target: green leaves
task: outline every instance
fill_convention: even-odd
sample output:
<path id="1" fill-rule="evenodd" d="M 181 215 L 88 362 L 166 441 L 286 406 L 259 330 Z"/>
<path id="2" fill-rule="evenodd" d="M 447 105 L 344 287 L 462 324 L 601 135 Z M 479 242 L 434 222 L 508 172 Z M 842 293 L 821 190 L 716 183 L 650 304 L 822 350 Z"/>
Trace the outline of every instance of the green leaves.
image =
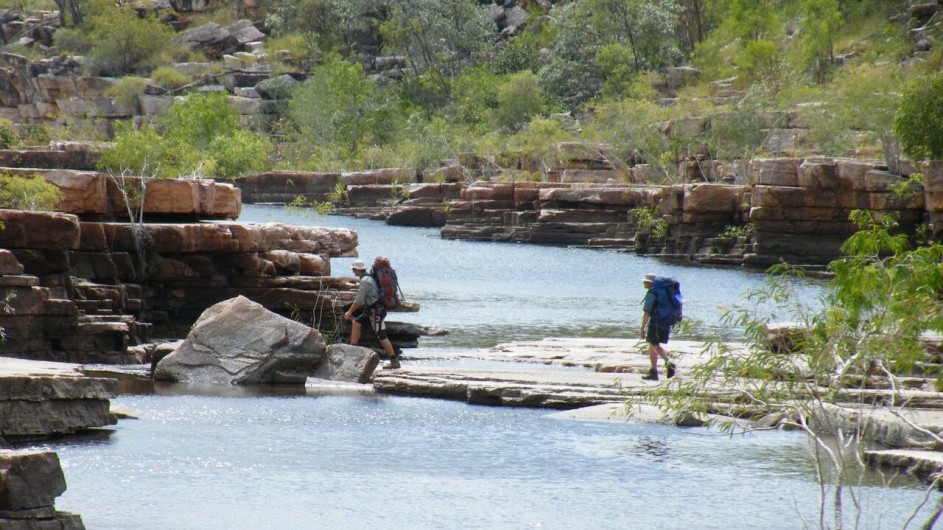
<path id="1" fill-rule="evenodd" d="M 40 211 L 53 211 L 63 197 L 62 193 L 58 187 L 46 181 L 41 175 L 23 176 L 0 173 L 0 208 Z M 0 223 L 0 229 L 2 229 L 2 223 Z"/>
<path id="2" fill-rule="evenodd" d="M 893 124 L 893 130 L 900 142 L 903 153 L 917 161 L 930 159 L 935 160 L 943 158 L 943 72 L 915 79 L 904 90 Z"/>
<path id="3" fill-rule="evenodd" d="M 106 6 L 95 13 L 86 20 L 85 25 L 90 28 L 90 39 L 92 43 L 89 54 L 97 71 L 104 74 L 118 75 L 133 72 L 138 68 L 151 66 L 160 54 L 169 50 L 173 33 L 172 29 L 159 21 L 155 15 L 139 17 L 134 7 L 114 6 Z"/>
<path id="4" fill-rule="evenodd" d="M 98 165 L 102 169 L 114 174 L 166 178 L 207 175 L 230 178 L 261 169 L 272 150 L 271 142 L 263 135 L 245 130 L 240 126 L 238 116 L 230 106 L 227 94 L 196 94 L 174 104 L 166 115 L 162 117 L 158 127 L 146 125 L 136 129 L 129 123 L 120 124 L 117 129 L 113 146 L 103 152 Z"/>

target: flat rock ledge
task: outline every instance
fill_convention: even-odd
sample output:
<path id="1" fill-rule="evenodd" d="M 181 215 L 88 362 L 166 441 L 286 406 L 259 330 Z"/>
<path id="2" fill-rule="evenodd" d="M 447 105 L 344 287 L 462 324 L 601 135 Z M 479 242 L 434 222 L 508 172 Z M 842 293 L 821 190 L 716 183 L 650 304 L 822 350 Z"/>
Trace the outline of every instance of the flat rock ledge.
<path id="1" fill-rule="evenodd" d="M 117 380 L 84 376 L 79 365 L 62 363 L 34 361 L 0 357 L 0 437 L 6 438 L 25 437 L 43 437 L 67 434 L 116 424 L 117 420 L 110 410 L 110 399 L 117 390 Z"/>
<path id="2" fill-rule="evenodd" d="M 475 404 L 569 409 L 625 401 L 629 396 L 647 392 L 655 388 L 658 383 L 640 379 L 649 365 L 642 341 L 623 339 L 583 338 L 555 338 L 538 341 L 501 344 L 489 349 L 467 354 L 463 357 L 489 361 L 508 361 L 507 367 L 484 369 L 460 367 L 409 366 L 408 360 L 400 370 L 374 372 L 373 384 L 378 392 L 433 397 L 466 401 Z M 678 341 L 670 343 L 674 361 L 682 372 L 693 364 L 695 355 L 703 347 L 703 343 Z M 593 370 L 557 370 L 529 364 L 589 368 Z"/>
<path id="3" fill-rule="evenodd" d="M 660 382 L 641 380 L 649 365 L 645 343 L 633 339 L 577 338 L 553 338 L 536 341 L 500 344 L 492 348 L 463 354 L 463 358 L 486 361 L 493 367 L 436 366 L 405 360 L 402 369 L 374 372 L 373 383 L 375 392 L 452 399 L 480 405 L 533 407 L 564 410 L 552 415 L 557 418 L 596 421 L 634 421 L 663 423 L 679 426 L 699 426 L 712 418 L 689 415 L 672 416 L 649 404 L 624 406 L 630 398 L 645 395 L 664 384 L 664 372 Z M 836 423 L 846 430 L 861 428 L 866 439 L 889 449 L 884 451 L 868 451 L 865 456 L 874 466 L 889 466 L 931 481 L 943 475 L 943 451 L 929 432 L 943 435 L 943 393 L 925 390 L 933 385 L 923 384 L 917 390 L 901 390 L 900 402 L 907 402 L 906 409 L 893 409 L 884 406 L 828 405 L 828 409 L 817 415 L 823 423 L 812 428 L 833 433 Z M 681 379 L 700 360 L 705 343 L 696 341 L 671 341 L 669 351 Z M 883 390 L 866 390 L 865 400 L 882 403 Z M 722 403 L 730 392 L 725 388 L 717 387 L 717 400 Z M 742 344 L 730 344 L 733 355 Z"/>

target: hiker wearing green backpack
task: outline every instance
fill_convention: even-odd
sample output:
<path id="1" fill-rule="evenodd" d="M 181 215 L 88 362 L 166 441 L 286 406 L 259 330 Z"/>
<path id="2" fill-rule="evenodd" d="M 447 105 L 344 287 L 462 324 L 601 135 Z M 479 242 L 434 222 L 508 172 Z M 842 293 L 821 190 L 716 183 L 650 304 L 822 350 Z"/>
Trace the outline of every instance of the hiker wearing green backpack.
<path id="1" fill-rule="evenodd" d="M 343 316 L 345 320 L 349 320 L 351 324 L 350 345 L 358 345 L 363 325 L 367 325 L 373 330 L 389 361 L 383 368 L 392 369 L 400 368 L 400 362 L 391 343 L 386 334 L 385 318 L 387 314 L 386 307 L 381 299 L 380 289 L 372 275 L 366 273 L 366 264 L 360 260 L 355 260 L 352 265 L 353 274 L 359 279 L 359 287 L 353 303 Z"/>
<path id="2" fill-rule="evenodd" d="M 640 335 L 649 345 L 648 349 L 651 366 L 647 374 L 641 379 L 658 381 L 659 377 L 657 368 L 658 358 L 664 358 L 667 378 L 673 377 L 676 372 L 676 365 L 669 360 L 668 353 L 662 345 L 668 343 L 671 327 L 681 319 L 681 304 L 683 300 L 680 294 L 680 284 L 672 278 L 657 276 L 651 273 L 645 275 L 642 282 L 647 291 L 643 301 L 643 313 L 640 331 Z"/>

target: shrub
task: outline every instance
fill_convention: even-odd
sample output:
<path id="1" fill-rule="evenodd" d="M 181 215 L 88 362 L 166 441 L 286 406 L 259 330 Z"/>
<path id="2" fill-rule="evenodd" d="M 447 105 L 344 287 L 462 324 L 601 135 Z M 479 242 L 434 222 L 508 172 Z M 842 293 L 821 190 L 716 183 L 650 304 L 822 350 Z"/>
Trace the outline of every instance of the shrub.
<path id="1" fill-rule="evenodd" d="M 238 115 L 229 103 L 228 95 L 224 93 L 210 93 L 206 94 L 195 94 L 175 103 L 161 121 L 161 131 L 163 136 L 173 137 L 183 143 L 192 145 L 199 150 L 205 150 L 217 136 L 230 136 L 240 127 Z"/>
<path id="2" fill-rule="evenodd" d="M 140 109 L 140 96 L 144 94 L 148 84 L 147 80 L 143 78 L 134 76 L 128 76 L 120 79 L 114 84 L 110 86 L 104 91 L 104 95 L 115 99 L 119 102 L 133 109 L 136 114 Z"/>
<path id="3" fill-rule="evenodd" d="M 29 177 L 0 173 L 0 207 L 11 209 L 39 211 L 52 211 L 62 199 L 62 193 L 58 187 L 46 181 L 41 175 L 35 174 Z"/>
<path id="4" fill-rule="evenodd" d="M 238 130 L 227 136 L 218 136 L 209 144 L 209 150 L 216 162 L 216 175 L 225 178 L 231 178 L 261 170 L 264 166 L 267 158 L 272 152 L 272 144 L 265 136 L 244 130 Z"/>
<path id="5" fill-rule="evenodd" d="M 160 87 L 166 89 L 174 89 L 179 88 L 191 82 L 191 77 L 170 66 L 163 66 L 154 70 L 151 74 L 151 80 Z"/>
<path id="6" fill-rule="evenodd" d="M 4 119 L 0 119 L 0 149 L 7 149 L 19 145 L 21 141 L 16 131 L 14 124 L 10 120 Z"/>
<path id="7" fill-rule="evenodd" d="M 133 72 L 152 63 L 159 54 L 167 52 L 171 44 L 173 30 L 162 23 L 154 16 L 139 17 L 135 9 L 128 7 L 107 7 L 90 17 L 87 23 L 91 29 L 90 33 L 93 43 L 89 53 L 94 69 L 97 73 L 116 75 Z"/>
<path id="8" fill-rule="evenodd" d="M 916 79 L 907 86 L 902 95 L 893 123 L 893 130 L 900 142 L 903 153 L 915 161 L 930 159 L 936 160 L 943 158 L 943 74 L 939 73 L 927 77 Z"/>
<path id="9" fill-rule="evenodd" d="M 54 45 L 62 52 L 69 52 L 74 54 L 83 55 L 88 53 L 92 48 L 94 43 L 87 31 L 84 31 L 78 28 L 64 27 L 57 29 L 53 36 Z"/>
<path id="10" fill-rule="evenodd" d="M 188 142 L 170 142 L 160 135 L 153 127 L 145 126 L 135 130 L 130 123 L 119 124 L 114 141 L 111 147 L 103 151 L 98 164 L 99 169 L 116 175 L 132 175 L 165 177 L 172 178 L 190 172 L 199 165 L 199 154 Z"/>
<path id="11" fill-rule="evenodd" d="M 496 94 L 497 106 L 495 113 L 497 123 L 502 127 L 509 130 L 518 130 L 530 121 L 532 117 L 539 115 L 545 110 L 544 96 L 538 84 L 537 76 L 528 69 L 515 74 L 505 83 L 499 86 Z"/>

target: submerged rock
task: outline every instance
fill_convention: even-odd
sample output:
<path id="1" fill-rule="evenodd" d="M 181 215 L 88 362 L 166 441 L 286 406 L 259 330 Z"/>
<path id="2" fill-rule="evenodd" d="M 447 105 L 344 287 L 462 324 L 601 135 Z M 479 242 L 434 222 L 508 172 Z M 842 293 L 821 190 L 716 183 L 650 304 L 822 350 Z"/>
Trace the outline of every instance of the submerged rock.
<path id="1" fill-rule="evenodd" d="M 369 382 L 371 376 L 379 363 L 379 355 L 372 349 L 358 346 L 342 344 L 330 345 L 326 350 L 324 357 L 313 377 L 317 379 L 335 381 L 359 383 L 364 384 Z"/>
<path id="2" fill-rule="evenodd" d="M 153 375 L 156 380 L 180 381 L 225 384 L 282 383 L 304 384 L 305 380 L 314 373 L 324 354 L 326 343 L 318 330 L 268 311 L 263 306 L 241 296 L 211 306 L 199 318 L 182 344 L 157 364 Z"/>

